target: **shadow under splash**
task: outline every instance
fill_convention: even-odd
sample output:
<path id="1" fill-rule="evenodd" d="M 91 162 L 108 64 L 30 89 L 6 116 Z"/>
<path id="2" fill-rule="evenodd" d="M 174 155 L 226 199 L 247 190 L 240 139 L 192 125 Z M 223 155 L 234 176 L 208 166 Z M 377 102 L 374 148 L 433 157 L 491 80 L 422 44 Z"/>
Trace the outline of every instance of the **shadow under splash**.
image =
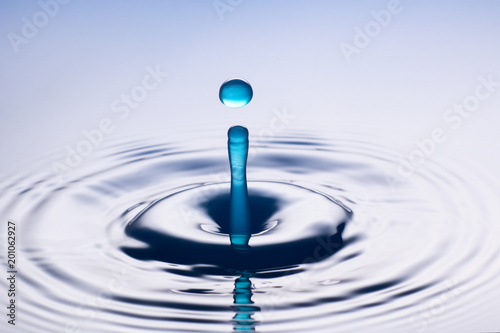
<path id="1" fill-rule="evenodd" d="M 311 237 L 303 237 L 296 240 L 285 242 L 252 246 L 251 251 L 244 253 L 234 251 L 230 245 L 229 236 L 227 236 L 227 244 L 216 243 L 205 243 L 198 241 L 165 234 L 145 227 L 141 227 L 140 223 L 127 227 L 126 234 L 130 237 L 146 244 L 146 247 L 120 247 L 124 253 L 133 258 L 146 261 L 151 260 L 176 264 L 209 266 L 226 275 L 228 270 L 258 272 L 320 261 L 329 257 L 341 249 L 344 245 L 342 234 L 350 215 L 348 215 L 344 221 L 340 221 L 336 226 Z M 249 193 L 249 204 L 251 209 L 252 225 L 252 234 L 259 233 L 264 229 L 270 217 L 281 208 L 280 200 L 258 193 Z M 225 193 L 214 197 L 200 204 L 200 208 L 218 224 L 222 238 L 222 233 L 227 233 L 229 226 L 229 195 Z"/>

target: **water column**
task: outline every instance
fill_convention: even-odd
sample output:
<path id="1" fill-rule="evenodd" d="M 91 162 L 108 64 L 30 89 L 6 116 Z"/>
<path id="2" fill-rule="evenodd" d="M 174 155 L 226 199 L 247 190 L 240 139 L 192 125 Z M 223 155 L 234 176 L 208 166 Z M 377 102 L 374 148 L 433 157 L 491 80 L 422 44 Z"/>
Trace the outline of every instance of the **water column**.
<path id="1" fill-rule="evenodd" d="M 251 227 L 246 174 L 246 167 L 248 152 L 248 131 L 245 127 L 239 126 L 232 126 L 228 132 L 228 150 L 231 173 L 230 210 L 230 238 L 231 244 L 235 250 L 245 252 L 250 250 L 248 244 L 251 234 Z"/>

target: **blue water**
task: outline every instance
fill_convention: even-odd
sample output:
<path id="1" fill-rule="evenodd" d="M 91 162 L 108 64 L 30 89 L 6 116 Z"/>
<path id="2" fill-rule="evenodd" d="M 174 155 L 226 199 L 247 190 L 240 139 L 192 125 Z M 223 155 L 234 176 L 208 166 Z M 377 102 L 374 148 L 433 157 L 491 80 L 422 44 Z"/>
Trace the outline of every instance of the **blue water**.
<path id="1" fill-rule="evenodd" d="M 233 248 L 238 251 L 249 251 L 248 243 L 251 233 L 251 225 L 250 210 L 248 200 L 248 196 L 246 170 L 249 143 L 248 140 L 248 130 L 241 126 L 232 126 L 228 132 L 228 150 L 231 174 L 230 209 L 230 237 Z"/>
<path id="2" fill-rule="evenodd" d="M 399 152 L 375 143 L 375 139 L 358 134 L 337 133 L 337 138 L 297 132 L 256 140 L 257 127 L 247 124 L 250 133 L 247 177 L 248 209 L 251 223 L 243 228 L 251 251 L 235 251 L 230 241 L 234 223 L 243 221 L 240 214 L 234 219 L 230 211 L 233 181 L 242 179 L 244 159 L 232 159 L 236 166 L 232 181 L 225 133 L 196 132 L 199 140 L 176 142 L 163 138 L 119 140 L 109 143 L 91 162 L 64 176 L 35 172 L 1 180 L 1 216 L 15 216 L 20 228 L 19 253 L 21 273 L 19 277 L 19 323 L 15 332 L 64 332 L 71 329 L 81 332 L 235 332 L 239 331 L 272 332 L 455 332 L 476 331 L 478 319 L 495 311 L 487 297 L 498 287 L 500 247 L 494 232 L 499 209 L 492 181 L 451 161 L 429 162 L 394 189 L 387 185 L 386 171 L 398 163 Z M 246 132 L 242 127 L 234 127 L 234 144 L 245 144 Z"/>
<path id="3" fill-rule="evenodd" d="M 222 84 L 219 91 L 219 98 L 223 104 L 229 107 L 235 108 L 239 108 L 244 106 L 248 104 L 251 100 L 253 96 L 253 91 L 251 85 L 247 82 L 241 79 L 235 78 L 227 81 Z"/>

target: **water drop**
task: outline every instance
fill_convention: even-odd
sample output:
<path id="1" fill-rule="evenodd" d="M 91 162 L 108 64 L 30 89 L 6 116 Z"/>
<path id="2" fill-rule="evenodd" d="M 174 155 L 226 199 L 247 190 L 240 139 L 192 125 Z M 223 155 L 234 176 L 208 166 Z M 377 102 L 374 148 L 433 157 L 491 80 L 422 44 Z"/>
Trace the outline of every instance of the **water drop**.
<path id="1" fill-rule="evenodd" d="M 228 152 L 230 164 L 231 174 L 230 209 L 230 236 L 231 244 L 235 250 L 242 251 L 249 251 L 248 243 L 251 234 L 250 215 L 248 200 L 248 195 L 246 173 L 246 167 L 248 152 L 248 131 L 245 127 L 239 126 L 232 126 L 228 132 Z"/>
<path id="2" fill-rule="evenodd" d="M 219 97 L 222 103 L 228 107 L 237 108 L 242 107 L 248 104 L 251 100 L 253 96 L 253 91 L 251 85 L 247 82 L 241 79 L 235 78 L 225 81 L 221 86 L 219 92 Z"/>

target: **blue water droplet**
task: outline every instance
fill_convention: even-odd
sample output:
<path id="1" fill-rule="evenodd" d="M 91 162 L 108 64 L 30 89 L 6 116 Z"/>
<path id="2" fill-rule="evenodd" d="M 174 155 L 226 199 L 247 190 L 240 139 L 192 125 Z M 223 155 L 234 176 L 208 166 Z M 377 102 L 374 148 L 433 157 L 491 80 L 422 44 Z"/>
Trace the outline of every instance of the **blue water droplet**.
<path id="1" fill-rule="evenodd" d="M 219 97 L 222 103 L 228 107 L 237 108 L 242 107 L 248 104 L 251 100 L 253 96 L 253 92 L 252 88 L 249 83 L 241 79 L 236 78 L 228 80 L 221 85 L 219 93 Z"/>

